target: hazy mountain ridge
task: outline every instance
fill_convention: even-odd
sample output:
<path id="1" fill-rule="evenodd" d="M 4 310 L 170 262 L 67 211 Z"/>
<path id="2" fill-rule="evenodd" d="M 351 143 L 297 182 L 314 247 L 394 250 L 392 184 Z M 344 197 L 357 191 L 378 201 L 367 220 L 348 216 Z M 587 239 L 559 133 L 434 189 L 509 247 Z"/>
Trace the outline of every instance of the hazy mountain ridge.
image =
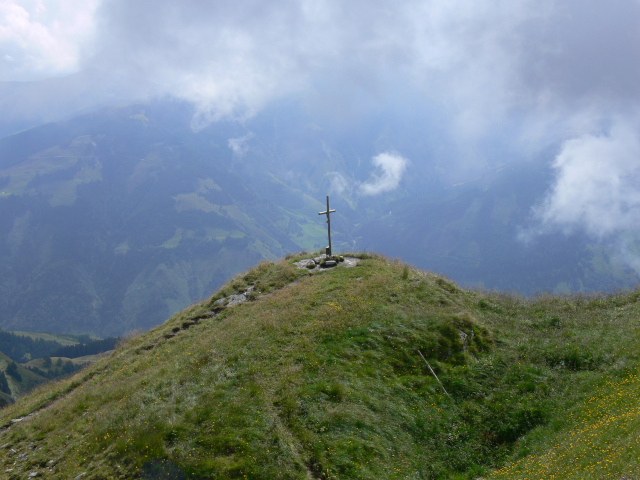
<path id="1" fill-rule="evenodd" d="M 284 250 L 309 245 L 308 234 L 268 200 L 258 198 L 241 178 L 225 169 L 229 154 L 221 158 L 206 156 L 195 146 L 182 146 L 181 141 L 147 125 L 143 108 L 132 108 L 77 118 L 67 130 L 67 140 L 39 151 L 32 146 L 28 150 L 10 155 L 15 137 L 5 139 L 2 160 L 2 236 L 7 247 L 5 251 L 2 300 L 7 313 L 3 327 L 42 330 L 50 327 L 50 319 L 68 317 L 71 321 L 55 329 L 71 332 L 118 333 L 141 326 L 147 328 L 200 297 L 234 272 L 261 258 L 279 256 Z"/>
<path id="2" fill-rule="evenodd" d="M 5 313 L 0 322 L 5 329 L 117 335 L 136 328 L 148 328 L 204 296 L 230 276 L 263 258 L 274 259 L 291 250 L 323 248 L 326 243 L 325 225 L 317 213 L 325 208 L 324 197 L 329 192 L 335 213 L 332 228 L 334 249 L 370 249 L 401 257 L 421 267 L 439 270 L 462 284 L 517 290 L 521 292 L 612 290 L 636 285 L 638 274 L 616 258 L 614 248 L 580 235 L 544 234 L 528 245 L 518 240 L 518 232 L 531 222 L 531 207 L 543 199 L 552 175 L 539 162 L 491 170 L 478 180 L 451 187 L 432 168 L 411 163 L 396 189 L 379 195 L 362 195 L 361 184 L 383 175 L 371 165 L 372 155 L 402 147 L 407 158 L 429 152 L 422 143 L 411 146 L 418 134 L 416 125 L 408 125 L 404 138 L 397 130 L 390 136 L 381 112 L 360 130 L 347 130 L 309 117 L 304 110 L 284 102 L 244 122 L 219 121 L 196 131 L 192 130 L 193 108 L 180 102 L 158 101 L 152 103 L 104 109 L 0 139 L 0 307 Z"/>

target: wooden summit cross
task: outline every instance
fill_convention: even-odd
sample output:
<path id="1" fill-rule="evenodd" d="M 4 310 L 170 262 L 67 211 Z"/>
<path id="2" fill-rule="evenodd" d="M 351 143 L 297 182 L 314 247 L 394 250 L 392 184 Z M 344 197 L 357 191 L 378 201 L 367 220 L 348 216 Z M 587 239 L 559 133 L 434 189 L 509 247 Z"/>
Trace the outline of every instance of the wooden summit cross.
<path id="1" fill-rule="evenodd" d="M 331 239 L 330 224 L 330 213 L 337 211 L 335 209 L 331 210 L 330 211 L 329 204 L 329 197 L 327 194 L 326 200 L 327 204 L 326 211 L 322 212 L 319 212 L 319 215 L 324 215 L 325 213 L 327 217 L 328 233 L 328 242 L 329 242 L 327 255 L 328 254 L 330 258 L 332 255 Z"/>

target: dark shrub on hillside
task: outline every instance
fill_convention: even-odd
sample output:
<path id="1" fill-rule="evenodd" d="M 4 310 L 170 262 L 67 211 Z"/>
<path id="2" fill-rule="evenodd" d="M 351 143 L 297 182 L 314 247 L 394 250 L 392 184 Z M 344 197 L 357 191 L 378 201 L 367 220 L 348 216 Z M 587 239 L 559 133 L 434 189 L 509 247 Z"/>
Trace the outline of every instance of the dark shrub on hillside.
<path id="1" fill-rule="evenodd" d="M 15 378 L 16 380 L 20 381 L 23 379 L 18 371 L 17 366 L 15 362 L 11 362 L 8 366 L 6 372 L 7 373 Z"/>
<path id="2" fill-rule="evenodd" d="M 4 372 L 0 372 L 0 392 L 6 393 L 10 395 L 12 393 L 10 389 L 5 375 Z"/>

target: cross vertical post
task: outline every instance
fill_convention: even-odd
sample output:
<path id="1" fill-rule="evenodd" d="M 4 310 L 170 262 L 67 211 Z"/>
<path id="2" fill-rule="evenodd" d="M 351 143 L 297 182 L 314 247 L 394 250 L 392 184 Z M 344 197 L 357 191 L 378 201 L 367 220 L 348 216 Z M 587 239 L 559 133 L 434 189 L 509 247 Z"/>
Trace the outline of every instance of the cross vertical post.
<path id="1" fill-rule="evenodd" d="M 337 211 L 335 209 L 331 210 L 330 211 L 329 204 L 329 197 L 327 194 L 326 199 L 327 204 L 326 211 L 323 212 L 319 212 L 319 215 L 325 215 L 325 213 L 327 217 L 328 233 L 328 243 L 329 241 L 328 250 L 328 254 L 331 258 L 332 254 L 331 240 L 330 223 L 330 213 Z"/>

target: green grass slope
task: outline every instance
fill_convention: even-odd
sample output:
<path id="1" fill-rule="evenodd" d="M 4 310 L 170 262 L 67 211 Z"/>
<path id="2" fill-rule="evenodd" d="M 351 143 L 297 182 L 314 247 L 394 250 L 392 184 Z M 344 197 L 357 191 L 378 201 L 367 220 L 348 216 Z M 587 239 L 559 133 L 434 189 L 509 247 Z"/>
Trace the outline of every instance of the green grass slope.
<path id="1" fill-rule="evenodd" d="M 634 291 L 611 296 L 573 297 L 542 296 L 529 300 L 505 294 L 462 290 L 446 279 L 376 256 L 364 255 L 358 265 L 319 272 L 296 269 L 293 258 L 260 265 L 231 281 L 209 300 L 185 310 L 162 325 L 123 344 L 110 355 L 69 379 L 41 387 L 0 412 L 0 470 L 10 479 L 24 478 L 34 472 L 49 478 L 122 478 L 382 479 L 475 478 L 632 478 L 640 473 L 638 424 L 640 292 Z M 248 302 L 230 307 L 221 306 L 215 301 L 253 286 Z"/>

